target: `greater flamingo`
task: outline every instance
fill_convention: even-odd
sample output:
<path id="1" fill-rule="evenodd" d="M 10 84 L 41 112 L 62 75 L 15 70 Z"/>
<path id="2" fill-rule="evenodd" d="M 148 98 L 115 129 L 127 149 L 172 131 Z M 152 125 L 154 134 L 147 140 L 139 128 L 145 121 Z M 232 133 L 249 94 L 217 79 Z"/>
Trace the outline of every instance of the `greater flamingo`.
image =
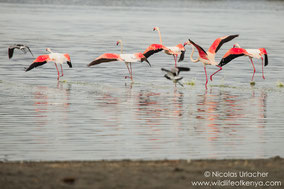
<path id="1" fill-rule="evenodd" d="M 130 78 L 133 82 L 132 69 L 132 63 L 140 61 L 141 62 L 146 61 L 151 67 L 151 65 L 145 56 L 141 53 L 128 54 L 124 54 L 122 53 L 123 51 L 122 41 L 120 39 L 118 42 L 117 40 L 117 45 L 120 44 L 121 44 L 121 54 L 107 53 L 105 53 L 96 58 L 95 60 L 88 64 L 88 67 L 102 63 L 106 62 L 117 61 L 121 61 L 125 63 L 129 73 L 130 77 L 126 76 L 124 77 L 126 78 Z"/>
<path id="2" fill-rule="evenodd" d="M 183 71 L 190 71 L 190 68 L 184 67 L 175 67 L 170 70 L 164 69 L 166 68 L 161 68 L 162 72 L 163 71 L 167 73 L 163 76 L 169 80 L 172 80 L 175 84 L 177 83 L 181 85 L 182 86 L 184 85 L 181 83 L 180 82 L 181 79 L 182 81 L 183 77 L 179 76 L 179 73 Z"/>
<path id="3" fill-rule="evenodd" d="M 170 49 L 168 49 L 168 48 L 160 44 L 151 44 L 143 53 L 143 55 L 147 58 L 154 54 L 163 50 L 165 51 Z"/>
<path id="4" fill-rule="evenodd" d="M 189 39 L 188 40 L 188 41 L 184 43 L 184 46 L 188 44 L 191 44 L 192 46 L 192 52 L 190 57 L 191 61 L 195 63 L 200 61 L 201 62 L 203 63 L 206 79 L 205 88 L 207 89 L 208 78 L 207 76 L 206 65 L 214 65 L 222 69 L 222 67 L 218 65 L 218 64 L 215 60 L 215 55 L 223 44 L 230 41 L 236 37 L 238 37 L 238 35 L 231 35 L 222 37 L 216 39 L 210 47 L 207 52 L 201 47 Z M 193 59 L 194 47 L 196 47 L 198 51 L 199 55 L 197 59 L 195 60 Z"/>
<path id="5" fill-rule="evenodd" d="M 175 62 L 175 67 L 177 67 L 177 58 L 179 54 L 180 56 L 180 57 L 178 61 L 178 62 L 183 61 L 184 57 L 185 51 L 184 45 L 180 44 L 177 45 L 172 47 L 165 47 L 167 48 L 164 52 L 169 55 L 173 55 Z M 160 42 L 161 46 L 163 44 L 162 42 L 161 33 L 159 27 L 154 27 L 153 31 L 157 31 L 159 35 Z"/>
<path id="6" fill-rule="evenodd" d="M 21 44 L 16 44 L 14 45 L 9 47 L 8 50 L 8 56 L 10 60 L 13 56 L 14 50 L 14 49 L 18 49 L 20 50 L 25 54 L 27 53 L 27 49 L 31 54 L 33 57 L 33 54 L 28 46 Z"/>
<path id="7" fill-rule="evenodd" d="M 252 78 L 252 82 L 253 81 L 254 75 L 256 71 L 255 68 L 254 64 L 252 60 L 252 58 L 261 59 L 262 59 L 262 75 L 263 79 L 265 79 L 264 74 L 264 66 L 267 66 L 268 64 L 268 57 L 267 52 L 265 48 L 261 48 L 257 49 L 246 49 L 246 51 L 250 54 L 249 58 L 252 64 L 254 71 Z M 237 43 L 233 45 L 233 48 L 241 48 L 239 44 Z M 265 62 L 263 59 L 263 54 L 265 58 Z"/>
<path id="8" fill-rule="evenodd" d="M 239 48 L 241 47 L 237 44 L 236 44 L 232 47 L 234 48 L 229 49 L 220 62 L 219 65 L 220 66 L 222 67 L 228 63 L 232 60 L 240 56 L 248 56 L 253 66 L 254 71 L 251 82 L 252 81 L 253 83 L 253 80 L 255 72 L 255 67 L 253 63 L 252 58 L 257 58 L 257 59 L 261 58 L 262 60 L 262 75 L 264 80 L 265 78 L 263 73 L 263 54 L 265 57 L 265 63 L 264 65 L 267 66 L 268 64 L 268 58 L 267 53 L 265 48 L 253 49 L 247 49 Z M 210 76 L 211 79 L 212 77 L 212 76 L 221 70 L 221 69 L 219 70 Z"/>
<path id="9" fill-rule="evenodd" d="M 46 51 L 47 51 L 51 54 L 42 55 L 38 56 L 33 62 L 26 70 L 26 72 L 31 70 L 36 67 L 40 66 L 48 62 L 54 62 L 55 65 L 57 70 L 58 76 L 57 81 L 58 79 L 63 76 L 63 71 L 62 64 L 66 62 L 71 69 L 72 67 L 70 56 L 69 54 L 54 53 L 49 49 L 51 48 L 47 48 Z M 60 64 L 61 68 L 61 72 L 62 72 L 61 77 L 60 74 L 57 65 L 58 64 Z"/>
<path id="10" fill-rule="evenodd" d="M 147 59 L 149 57 L 155 53 L 159 52 L 163 50 L 167 50 L 168 49 L 164 46 L 159 44 L 151 44 L 143 53 L 127 54 L 123 54 L 123 45 L 122 40 L 118 40 L 116 44 L 117 45 L 121 44 L 121 48 L 120 50 L 121 54 L 107 53 L 105 53 L 97 58 L 87 66 L 91 67 L 90 66 L 99 64 L 105 62 L 116 61 L 120 61 L 125 62 L 127 68 L 130 76 L 131 77 L 125 76 L 125 78 L 130 78 L 133 82 L 132 69 L 132 63 L 140 61 L 141 62 L 146 61 L 151 67 L 151 65 Z"/>

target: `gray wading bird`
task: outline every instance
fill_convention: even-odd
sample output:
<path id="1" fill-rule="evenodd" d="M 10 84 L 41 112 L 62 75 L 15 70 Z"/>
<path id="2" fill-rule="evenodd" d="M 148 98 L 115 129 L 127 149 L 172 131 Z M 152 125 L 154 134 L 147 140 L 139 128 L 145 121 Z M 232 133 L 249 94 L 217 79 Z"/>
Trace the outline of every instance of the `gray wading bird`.
<path id="1" fill-rule="evenodd" d="M 179 73 L 182 71 L 190 71 L 190 68 L 184 67 L 175 67 L 170 70 L 164 69 L 166 68 L 161 68 L 162 72 L 163 71 L 167 73 L 163 76 L 166 78 L 173 81 L 176 84 L 177 83 L 182 86 L 184 85 L 181 83 L 180 82 L 181 79 L 182 81 L 183 77 L 179 76 Z"/>
<path id="2" fill-rule="evenodd" d="M 8 55 L 9 59 L 11 59 L 14 53 L 14 49 L 18 49 L 20 50 L 25 54 L 29 51 L 33 57 L 33 54 L 28 46 L 21 44 L 16 44 L 11 46 L 8 48 Z"/>

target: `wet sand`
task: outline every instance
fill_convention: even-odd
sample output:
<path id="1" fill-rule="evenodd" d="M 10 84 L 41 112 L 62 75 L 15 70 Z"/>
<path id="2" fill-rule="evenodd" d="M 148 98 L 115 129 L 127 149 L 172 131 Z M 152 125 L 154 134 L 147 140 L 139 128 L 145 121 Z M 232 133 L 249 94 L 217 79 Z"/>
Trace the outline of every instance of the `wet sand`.
<path id="1" fill-rule="evenodd" d="M 268 159 L 248 160 L 195 160 L 191 161 L 179 160 L 147 161 L 94 161 L 40 162 L 4 162 L 0 163 L 0 183 L 1 189 L 28 188 L 28 189 L 39 188 L 117 188 L 125 189 L 130 188 L 145 188 L 178 189 L 184 188 L 188 189 L 193 188 L 281 188 L 281 186 L 276 187 L 264 187 L 247 186 L 229 187 L 226 180 L 235 181 L 259 181 L 263 182 L 270 181 L 279 181 L 284 184 L 284 159 L 279 157 L 276 157 Z M 216 181 L 219 180 L 219 186 L 201 186 L 197 187 L 192 184 L 193 181 Z M 211 176 L 205 177 L 204 175 L 207 170 Z"/>

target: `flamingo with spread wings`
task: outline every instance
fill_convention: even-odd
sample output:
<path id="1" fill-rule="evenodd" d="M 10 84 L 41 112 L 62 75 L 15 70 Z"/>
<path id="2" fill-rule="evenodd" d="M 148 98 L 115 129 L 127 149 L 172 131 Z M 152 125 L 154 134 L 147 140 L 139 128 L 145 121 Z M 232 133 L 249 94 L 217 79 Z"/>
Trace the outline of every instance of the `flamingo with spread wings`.
<path id="1" fill-rule="evenodd" d="M 218 66 L 222 67 L 234 59 L 241 56 L 248 56 L 253 66 L 254 71 L 253 74 L 251 81 L 253 81 L 255 72 L 255 67 L 253 63 L 252 58 L 262 59 L 262 75 L 263 79 L 265 79 L 263 71 L 263 57 L 262 57 L 264 54 L 265 60 L 264 66 L 267 66 L 268 64 L 268 59 L 267 52 L 265 48 L 253 49 L 247 49 L 239 48 L 241 47 L 237 44 L 236 44 L 232 47 L 234 48 L 229 49 L 223 57 Z M 212 80 L 213 75 L 214 75 L 223 69 L 219 69 L 219 70 L 210 76 L 211 80 Z"/>
<path id="2" fill-rule="evenodd" d="M 236 37 L 240 36 L 238 35 L 229 35 L 227 36 L 221 37 L 216 39 L 210 47 L 207 52 L 201 47 L 192 41 L 193 40 L 188 39 L 188 41 L 184 43 L 184 46 L 191 44 L 192 46 L 192 52 L 190 57 L 191 61 L 195 63 L 200 61 L 201 62 L 203 63 L 206 79 L 205 88 L 207 89 L 208 78 L 207 76 L 206 65 L 213 65 L 218 66 L 221 71 L 222 67 L 218 65 L 218 64 L 215 60 L 215 56 L 216 54 L 223 44 L 230 41 Z M 197 49 L 199 54 L 198 58 L 194 60 L 193 57 L 194 50 L 195 48 Z"/>
<path id="3" fill-rule="evenodd" d="M 109 53 L 105 53 L 101 55 L 89 64 L 88 67 L 102 63 L 116 61 L 120 61 L 125 63 L 129 73 L 129 76 L 125 76 L 125 78 L 130 78 L 133 82 L 133 74 L 132 67 L 132 63 L 138 62 L 140 61 L 141 62 L 146 61 L 151 67 L 151 65 L 147 58 L 154 54 L 163 50 L 168 49 L 162 45 L 158 44 L 153 44 L 148 47 L 143 53 L 125 54 L 123 52 L 123 45 L 122 40 L 118 40 L 116 44 L 119 45 L 120 43 L 121 47 L 121 54 Z"/>
<path id="4" fill-rule="evenodd" d="M 55 65 L 58 73 L 58 77 L 57 79 L 58 81 L 60 77 L 64 76 L 63 75 L 63 71 L 62 64 L 66 62 L 71 69 L 72 67 L 70 56 L 69 54 L 65 54 L 57 53 L 52 52 L 48 47 L 46 50 L 47 51 L 51 54 L 49 54 L 41 55 L 37 57 L 29 67 L 25 70 L 26 72 L 31 70 L 36 67 L 46 64 L 48 62 L 54 62 Z M 61 76 L 60 75 L 57 65 L 58 64 L 60 64 L 61 68 Z"/>
<path id="5" fill-rule="evenodd" d="M 168 48 L 164 50 L 165 53 L 169 55 L 173 55 L 175 62 L 175 67 L 177 67 L 177 58 L 179 54 L 180 56 L 180 57 L 178 61 L 178 62 L 183 61 L 185 53 L 185 50 L 184 45 L 180 44 L 177 45 L 172 47 L 165 47 Z M 161 33 L 159 27 L 154 27 L 153 31 L 157 31 L 159 35 L 160 42 L 161 46 L 163 44 L 162 42 Z"/>

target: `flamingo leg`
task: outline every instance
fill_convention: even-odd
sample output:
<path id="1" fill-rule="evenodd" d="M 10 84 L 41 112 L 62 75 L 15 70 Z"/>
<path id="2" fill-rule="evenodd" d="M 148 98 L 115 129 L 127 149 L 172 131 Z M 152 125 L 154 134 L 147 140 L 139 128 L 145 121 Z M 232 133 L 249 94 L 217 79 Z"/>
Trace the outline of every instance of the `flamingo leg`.
<path id="1" fill-rule="evenodd" d="M 175 62 L 175 67 L 177 67 L 177 55 L 173 55 Z"/>
<path id="2" fill-rule="evenodd" d="M 54 63 L 56 67 L 58 73 L 58 77 L 57 80 L 59 80 L 60 74 L 56 63 Z"/>
<path id="3" fill-rule="evenodd" d="M 61 68 L 61 73 L 62 73 L 61 77 L 64 75 L 63 72 L 62 64 L 60 64 Z"/>
<path id="4" fill-rule="evenodd" d="M 263 79 L 265 79 L 264 74 L 264 64 L 263 60 L 264 62 L 263 57 L 261 57 L 262 61 L 262 75 Z"/>
<path id="5" fill-rule="evenodd" d="M 253 74 L 251 82 L 252 81 L 253 81 L 255 73 L 256 72 L 254 64 L 252 60 L 252 58 L 250 58 L 254 71 Z"/>
<path id="6" fill-rule="evenodd" d="M 204 68 L 206 79 L 205 87 L 207 91 L 208 76 L 207 78 L 207 75 L 206 66 L 204 64 Z"/>
<path id="7" fill-rule="evenodd" d="M 176 55 L 175 64 L 176 68 L 177 67 L 177 63 L 178 55 Z"/>
<path id="8" fill-rule="evenodd" d="M 129 63 L 125 63 L 127 67 L 130 77 L 129 76 L 125 76 L 125 80 L 127 78 L 131 78 L 132 81 L 132 71 L 130 71 L 128 64 Z M 131 63 L 130 64 L 131 66 Z"/>
<path id="9" fill-rule="evenodd" d="M 219 70 L 218 70 L 210 76 L 210 80 L 212 81 L 212 79 L 213 75 L 214 75 L 223 69 L 222 68 L 222 67 L 218 65 L 215 66 L 219 67 Z"/>
<path id="10" fill-rule="evenodd" d="M 132 68 L 132 63 L 130 63 L 130 67 L 131 75 L 131 80 L 133 81 Z"/>

